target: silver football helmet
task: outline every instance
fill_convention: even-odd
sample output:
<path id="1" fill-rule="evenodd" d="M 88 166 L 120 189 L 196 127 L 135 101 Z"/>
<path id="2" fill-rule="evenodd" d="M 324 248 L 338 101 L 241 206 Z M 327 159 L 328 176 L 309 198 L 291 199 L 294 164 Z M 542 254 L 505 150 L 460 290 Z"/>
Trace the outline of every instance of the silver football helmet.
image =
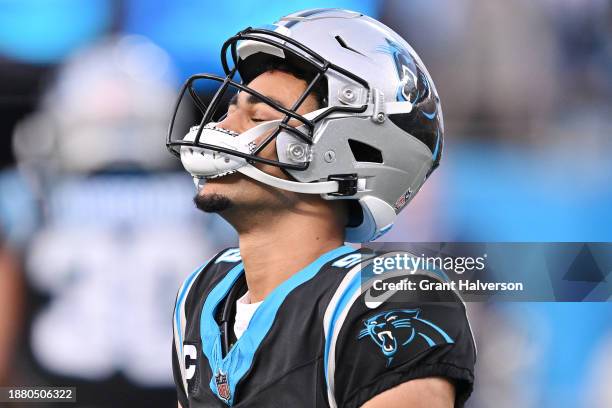
<path id="1" fill-rule="evenodd" d="M 238 171 L 265 184 L 290 191 L 317 194 L 328 200 L 351 200 L 350 221 L 346 228 L 346 240 L 350 242 L 372 241 L 390 229 L 397 215 L 415 195 L 440 161 L 443 144 L 443 122 L 440 101 L 433 82 L 424 65 L 410 45 L 385 25 L 360 13 L 339 9 L 314 9 L 295 13 L 282 18 L 274 24 L 259 28 L 247 28 L 224 42 L 221 53 L 225 77 L 206 74 L 193 75 L 183 86 L 168 133 L 167 146 L 177 155 L 196 181 L 220 176 Z M 286 63 L 308 74 L 308 87 L 292 108 L 284 107 L 247 86 L 249 82 L 264 71 L 271 61 Z M 222 119 L 230 96 L 238 92 L 246 92 L 285 115 L 283 119 L 265 122 L 240 134 L 218 128 L 214 125 Z M 299 106 L 314 89 L 324 89 L 323 107 L 304 116 L 295 112 Z M 201 112 L 202 118 L 197 126 L 183 127 L 177 118 L 188 105 Z M 253 166 L 257 162 L 271 164 L 282 168 L 293 180 L 286 180 L 269 175 Z M 273 140 L 276 145 L 278 160 L 260 157 L 261 150 Z M 301 125 L 288 126 L 289 119 Z"/>

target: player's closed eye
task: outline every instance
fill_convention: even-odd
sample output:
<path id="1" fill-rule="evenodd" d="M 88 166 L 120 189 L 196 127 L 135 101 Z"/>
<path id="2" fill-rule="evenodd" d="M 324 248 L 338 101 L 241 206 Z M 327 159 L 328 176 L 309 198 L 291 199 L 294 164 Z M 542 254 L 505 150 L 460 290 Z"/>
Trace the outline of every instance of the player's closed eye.
<path id="1" fill-rule="evenodd" d="M 234 112 L 238 109 L 238 94 L 235 94 L 231 99 L 229 103 L 228 110 L 228 114 L 232 114 Z M 251 116 L 250 121 L 258 123 L 270 120 L 272 119 L 261 118 L 263 117 L 258 117 L 260 115 L 255 115 L 256 117 L 252 117 Z"/>

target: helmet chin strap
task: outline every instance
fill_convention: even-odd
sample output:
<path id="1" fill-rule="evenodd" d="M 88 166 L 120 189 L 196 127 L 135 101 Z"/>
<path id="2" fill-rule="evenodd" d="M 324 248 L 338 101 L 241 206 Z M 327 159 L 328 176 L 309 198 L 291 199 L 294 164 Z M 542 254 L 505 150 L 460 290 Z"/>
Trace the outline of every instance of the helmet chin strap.
<path id="1" fill-rule="evenodd" d="M 325 181 L 309 183 L 296 182 L 279 178 L 268 174 L 249 164 L 236 170 L 237 171 L 264 184 L 288 191 L 310 194 L 324 194 L 337 192 L 339 188 L 339 183 L 336 181 Z"/>

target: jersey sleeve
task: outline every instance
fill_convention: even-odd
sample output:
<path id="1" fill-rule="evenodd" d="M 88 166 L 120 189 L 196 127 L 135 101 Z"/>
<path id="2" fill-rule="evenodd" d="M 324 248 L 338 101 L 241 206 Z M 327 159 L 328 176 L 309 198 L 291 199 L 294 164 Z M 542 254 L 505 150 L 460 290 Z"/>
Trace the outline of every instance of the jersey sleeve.
<path id="1" fill-rule="evenodd" d="M 175 304 L 173 311 L 173 338 L 172 357 L 173 375 L 177 393 L 177 398 L 183 408 L 187 408 L 189 406 L 187 393 L 188 389 L 185 360 L 184 343 L 188 320 L 188 311 L 187 302 L 189 293 L 199 274 L 203 272 L 209 262 L 193 271 L 182 284 L 177 293 Z"/>
<path id="2" fill-rule="evenodd" d="M 190 377 L 193 375 L 192 368 L 186 367 L 186 358 L 192 361 L 195 357 L 185 345 L 188 324 L 193 324 L 194 310 L 194 299 L 198 299 L 197 290 L 195 295 L 190 295 L 193 287 L 201 276 L 206 274 L 226 271 L 241 260 L 238 248 L 230 248 L 221 251 L 207 262 L 192 272 L 185 280 L 179 289 L 177 293 L 175 304 L 173 311 L 173 339 L 172 356 L 173 376 L 177 391 L 177 398 L 183 408 L 188 408 L 188 393 L 189 389 L 188 378 L 192 381 L 196 381 Z"/>
<path id="3" fill-rule="evenodd" d="M 183 408 L 188 408 L 187 388 L 185 372 L 185 359 L 183 351 L 184 346 L 183 341 L 185 335 L 187 320 L 185 309 L 186 300 L 190 287 L 198 272 L 197 269 L 187 278 L 178 290 L 173 311 L 173 325 L 172 360 L 173 376 L 177 392 L 177 398 Z"/>
<path id="4" fill-rule="evenodd" d="M 188 408 L 189 406 L 187 395 L 183 383 L 183 372 L 180 364 L 179 359 L 175 345 L 175 340 L 172 349 L 172 360 L 173 376 L 176 387 L 177 393 L 177 399 L 180 404 L 182 408 Z"/>
<path id="5" fill-rule="evenodd" d="M 373 292 L 366 290 L 356 290 L 352 300 L 346 301 L 347 296 L 340 297 L 330 327 L 326 346 L 334 351 L 327 353 L 326 376 L 328 383 L 328 391 L 335 400 L 335 405 L 339 407 L 358 407 L 382 392 L 413 379 L 432 377 L 444 377 L 454 384 L 456 392 L 456 407 L 462 407 L 473 389 L 476 349 L 464 304 L 454 291 L 433 294 L 417 291 L 396 291 L 382 301 L 371 301 Z M 433 281 L 429 276 L 412 275 L 409 279 L 418 286 L 420 280 Z"/>

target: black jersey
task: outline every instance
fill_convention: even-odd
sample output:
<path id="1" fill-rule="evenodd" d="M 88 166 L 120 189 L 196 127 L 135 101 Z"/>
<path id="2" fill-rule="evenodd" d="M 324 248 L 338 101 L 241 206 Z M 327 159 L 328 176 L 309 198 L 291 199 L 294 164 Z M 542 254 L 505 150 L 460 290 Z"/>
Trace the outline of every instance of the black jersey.
<path id="1" fill-rule="evenodd" d="M 173 366 L 179 401 L 183 407 L 358 407 L 381 392 L 412 379 L 434 376 L 445 377 L 454 382 L 457 392 L 457 406 L 462 406 L 472 390 L 475 348 L 464 305 L 458 297 L 452 302 L 429 302 L 421 300 L 366 302 L 360 275 L 356 265 L 369 256 L 367 250 L 356 250 L 348 246 L 342 246 L 323 255 L 272 291 L 255 312 L 245 332 L 226 352 L 223 348 L 228 336 L 225 330 L 234 326 L 223 321 L 226 302 L 234 303 L 241 292 L 233 289 L 244 273 L 238 249 L 225 250 L 189 276 L 179 291 L 174 314 Z"/>

